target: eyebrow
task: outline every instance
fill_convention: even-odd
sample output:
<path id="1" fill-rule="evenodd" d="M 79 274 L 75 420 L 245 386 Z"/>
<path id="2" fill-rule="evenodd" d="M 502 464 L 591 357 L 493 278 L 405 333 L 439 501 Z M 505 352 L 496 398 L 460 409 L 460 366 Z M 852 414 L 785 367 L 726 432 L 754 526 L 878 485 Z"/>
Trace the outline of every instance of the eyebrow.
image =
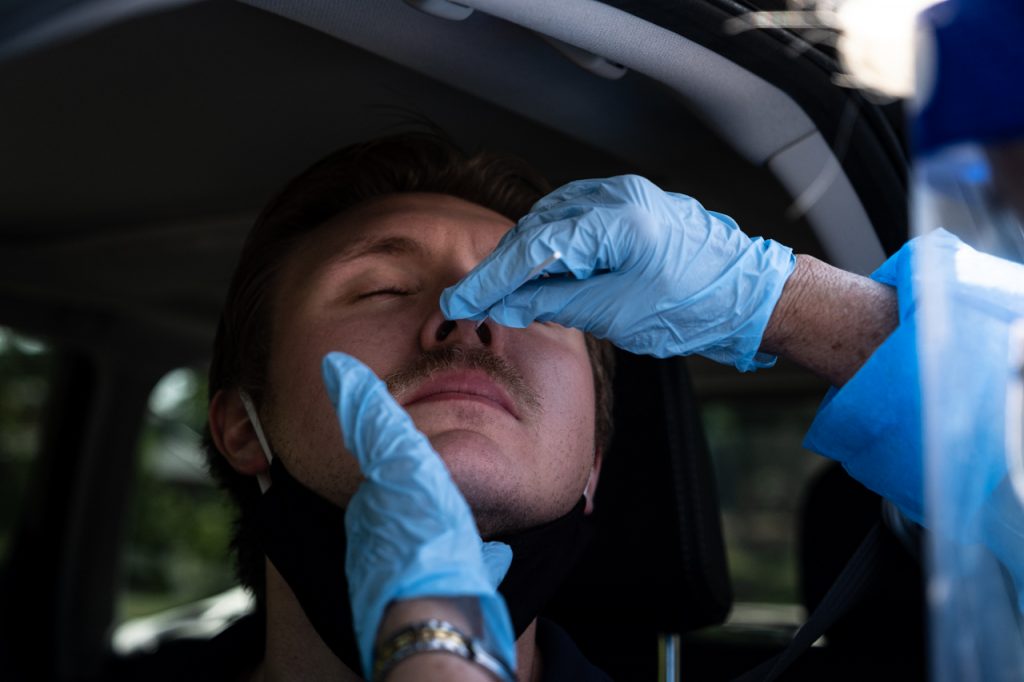
<path id="1" fill-rule="evenodd" d="M 426 249 L 423 244 L 411 238 L 400 236 L 377 237 L 369 236 L 358 239 L 347 245 L 331 257 L 325 264 L 328 268 L 333 268 L 353 260 L 373 255 L 407 256 L 408 255 L 421 256 L 426 254 Z"/>

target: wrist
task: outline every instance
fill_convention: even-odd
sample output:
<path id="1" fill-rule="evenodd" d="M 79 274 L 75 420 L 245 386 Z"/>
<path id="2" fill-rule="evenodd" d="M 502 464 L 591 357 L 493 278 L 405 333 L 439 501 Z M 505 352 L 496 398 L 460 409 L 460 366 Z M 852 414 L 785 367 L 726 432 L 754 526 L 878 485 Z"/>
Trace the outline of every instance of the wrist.
<path id="1" fill-rule="evenodd" d="M 439 619 L 450 623 L 466 634 L 479 637 L 480 624 L 479 611 L 476 607 L 476 598 L 443 598 L 426 597 L 394 601 L 386 609 L 378 630 L 376 642 L 378 646 L 402 629 L 412 624 L 431 619 Z"/>
<path id="2" fill-rule="evenodd" d="M 801 323 L 801 311 L 806 310 L 808 297 L 813 295 L 817 275 L 815 265 L 816 259 L 799 253 L 795 258 L 795 265 L 768 320 L 759 350 L 773 355 L 786 356 Z"/>
<path id="3" fill-rule="evenodd" d="M 799 255 L 793 272 L 786 284 L 766 327 L 761 344 L 761 351 L 785 357 L 810 370 L 835 386 L 842 386 L 857 372 L 867 359 L 898 325 L 898 308 L 895 289 L 862 276 L 841 270 L 807 255 Z"/>
<path id="4" fill-rule="evenodd" d="M 474 598 L 419 598 L 394 602 L 388 607 L 378 633 L 371 677 L 375 682 L 402 682 L 406 680 L 451 679 L 486 682 L 511 681 L 515 676 L 511 661 L 505 661 L 488 647 L 480 631 L 483 627 L 478 600 Z"/>

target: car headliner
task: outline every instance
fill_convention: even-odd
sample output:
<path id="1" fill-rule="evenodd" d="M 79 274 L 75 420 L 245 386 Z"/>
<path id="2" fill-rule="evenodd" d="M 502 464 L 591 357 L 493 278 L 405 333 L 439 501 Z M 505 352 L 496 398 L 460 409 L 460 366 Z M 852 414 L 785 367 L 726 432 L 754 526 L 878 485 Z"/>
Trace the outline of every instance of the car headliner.
<path id="1" fill-rule="evenodd" d="M 5 94 L 0 126 L 6 133 L 0 157 L 0 312 L 47 332 L 41 310 L 58 308 L 97 312 L 161 329 L 162 338 L 207 347 L 239 246 L 257 211 L 287 179 L 336 147 L 395 130 L 410 121 L 429 120 L 468 149 L 483 148 L 525 156 L 557 184 L 577 178 L 636 172 L 733 216 L 750 232 L 772 237 L 856 271 L 867 272 L 899 241 L 901 194 L 899 159 L 865 173 L 860 143 L 842 131 L 836 111 L 853 111 L 858 126 L 870 125 L 872 109 L 859 96 L 832 85 L 826 56 L 814 48 L 788 55 L 776 32 L 722 38 L 721 18 L 749 8 L 724 1 L 673 3 L 673 10 L 658 2 L 466 2 L 484 9 L 459 22 L 427 15 L 397 0 L 201 2 L 164 2 L 133 4 L 136 14 L 111 15 L 76 31 L 41 30 L 68 14 L 55 10 L 21 32 L 44 37 L 3 52 L 0 74 Z M 630 70 L 614 81 L 588 72 L 564 57 L 542 34 L 600 53 Z M 794 211 L 794 197 L 812 195 L 807 211 Z M 806 93 L 793 85 L 795 75 L 812 84 Z M 761 57 L 781 53 L 779 65 Z"/>

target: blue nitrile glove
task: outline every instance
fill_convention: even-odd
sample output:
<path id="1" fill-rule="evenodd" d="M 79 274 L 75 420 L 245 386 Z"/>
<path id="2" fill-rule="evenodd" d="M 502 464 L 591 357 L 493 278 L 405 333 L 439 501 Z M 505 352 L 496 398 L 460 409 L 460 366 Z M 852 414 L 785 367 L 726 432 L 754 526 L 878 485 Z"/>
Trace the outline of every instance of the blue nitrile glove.
<path id="1" fill-rule="evenodd" d="M 535 320 L 579 328 L 631 352 L 662 357 L 697 353 L 745 371 L 772 364 L 774 358 L 757 351 L 770 316 L 796 263 L 791 249 L 773 241 L 747 237 L 730 217 L 705 210 L 696 200 L 681 194 L 666 193 L 642 177 L 629 175 L 600 180 L 581 180 L 565 185 L 537 202 L 529 213 L 501 240 L 495 250 L 461 281 L 443 292 L 440 305 L 447 319 L 492 319 L 500 325 L 523 328 Z M 542 270 L 546 274 L 571 273 L 572 277 L 525 282 L 532 270 L 556 252 L 562 257 Z"/>
<path id="2" fill-rule="evenodd" d="M 357 458 L 365 478 L 347 506 L 345 519 L 348 542 L 346 564 L 356 637 L 367 676 L 372 669 L 374 644 L 385 609 L 392 601 L 423 597 L 478 597 L 484 632 L 478 633 L 493 655 L 515 670 L 515 639 L 506 605 L 495 589 L 511 562 L 511 549 L 503 543 L 482 543 L 470 510 L 439 456 L 405 411 L 394 400 L 383 383 L 370 369 L 351 356 L 332 352 L 323 359 L 323 374 L 327 391 L 337 412 L 346 448 Z"/>

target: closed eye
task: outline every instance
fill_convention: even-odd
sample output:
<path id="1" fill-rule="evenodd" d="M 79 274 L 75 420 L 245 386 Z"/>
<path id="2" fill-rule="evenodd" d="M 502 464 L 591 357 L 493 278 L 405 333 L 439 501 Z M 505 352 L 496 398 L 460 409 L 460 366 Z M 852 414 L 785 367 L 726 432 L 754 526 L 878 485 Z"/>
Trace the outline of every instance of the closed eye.
<path id="1" fill-rule="evenodd" d="M 402 289 L 395 287 L 387 287 L 359 294 L 357 298 L 360 300 L 378 296 L 388 295 L 401 296 L 410 295 L 412 292 L 408 290 Z"/>

